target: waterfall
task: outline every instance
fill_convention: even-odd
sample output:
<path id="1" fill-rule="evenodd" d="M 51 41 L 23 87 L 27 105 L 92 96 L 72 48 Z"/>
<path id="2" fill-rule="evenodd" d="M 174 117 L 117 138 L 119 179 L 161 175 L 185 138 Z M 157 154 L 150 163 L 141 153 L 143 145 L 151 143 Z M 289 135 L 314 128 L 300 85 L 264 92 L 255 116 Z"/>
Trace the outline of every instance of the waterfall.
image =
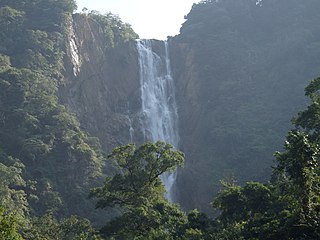
<path id="1" fill-rule="evenodd" d="M 133 143 L 133 139 L 134 131 L 132 124 L 132 121 L 130 117 L 128 115 L 127 120 L 128 118 L 129 128 L 130 142 L 131 143 Z"/>
<path id="2" fill-rule="evenodd" d="M 128 123 L 128 127 L 130 128 L 128 130 L 129 134 L 129 139 L 130 143 L 133 143 L 134 132 L 133 123 L 131 118 L 130 109 L 130 104 L 128 101 L 125 106 L 126 106 L 126 110 L 125 112 Z"/>
<path id="3" fill-rule="evenodd" d="M 143 128 L 143 132 L 145 140 L 157 141 L 161 140 L 171 144 L 175 147 L 178 147 L 178 140 L 179 142 L 177 123 L 178 118 L 173 80 L 170 67 L 170 62 L 167 42 L 163 42 L 163 54 L 155 53 L 152 48 L 153 40 L 137 40 L 137 49 L 139 54 L 140 74 L 141 91 L 142 113 L 141 121 Z M 175 172 L 162 174 L 161 178 L 166 188 L 166 196 L 169 201 L 173 201 L 173 196 L 172 189 L 176 176 Z"/>

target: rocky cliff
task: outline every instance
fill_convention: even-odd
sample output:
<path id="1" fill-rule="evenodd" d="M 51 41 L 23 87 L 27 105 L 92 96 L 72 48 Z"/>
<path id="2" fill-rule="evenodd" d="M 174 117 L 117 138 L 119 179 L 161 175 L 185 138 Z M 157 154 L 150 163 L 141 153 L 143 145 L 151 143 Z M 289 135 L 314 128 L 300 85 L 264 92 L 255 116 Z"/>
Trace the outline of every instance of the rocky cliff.
<path id="1" fill-rule="evenodd" d="M 198 207 L 204 209 L 210 209 L 209 203 L 220 188 L 219 180 L 236 181 L 241 184 L 246 181 L 255 180 L 263 181 L 270 176 L 274 151 L 282 149 L 283 139 L 290 126 L 290 119 L 305 105 L 303 90 L 309 80 L 319 75 L 320 71 L 319 48 L 320 39 L 319 26 L 315 24 L 319 16 L 311 13 L 319 6 L 319 2 L 311 1 L 306 4 L 305 1 L 262 1 L 258 2 L 249 0 L 243 1 L 229 0 L 231 1 L 203 1 L 193 7 L 181 29 L 180 34 L 170 40 L 172 66 L 176 87 L 180 130 L 181 146 L 187 157 L 185 168 L 181 170 L 177 181 L 179 201 L 186 208 Z"/>
<path id="2" fill-rule="evenodd" d="M 92 135 L 99 138 L 105 151 L 109 152 L 116 146 L 130 142 L 130 124 L 138 124 L 135 120 L 140 109 L 140 90 L 138 59 L 134 40 L 125 41 L 119 37 L 113 44 L 104 30 L 105 26 L 95 19 L 86 15 L 75 14 L 70 27 L 70 32 L 68 42 L 68 55 L 66 59 L 66 65 L 65 82 L 64 86 L 60 88 L 60 99 L 65 104 L 79 117 L 82 127 Z"/>
<path id="3" fill-rule="evenodd" d="M 320 29 L 316 23 L 320 20 L 313 12 L 320 4 L 316 1 L 305 2 L 298 0 L 292 1 L 288 4 L 274 0 L 265 2 L 229 0 L 231 1 L 204 1 L 193 6 L 178 36 L 169 39 L 169 47 L 173 74 L 175 83 L 179 120 L 180 148 L 186 155 L 185 167 L 179 170 L 178 178 L 175 186 L 177 198 L 185 209 L 195 208 L 210 209 L 209 203 L 220 187 L 219 179 L 229 180 L 236 179 L 241 183 L 251 180 L 269 179 L 274 151 L 281 149 L 283 139 L 290 126 L 290 120 L 305 103 L 303 89 L 309 80 L 318 75 L 320 63 L 319 57 Z M 83 15 L 74 15 L 68 42 L 68 55 L 66 59 L 65 85 L 60 88 L 60 100 L 68 106 L 79 118 L 84 129 L 94 136 L 99 137 L 106 152 L 110 152 L 113 147 L 133 141 L 139 143 L 143 141 L 140 124 L 141 104 L 138 55 L 135 41 L 117 37 L 110 38 L 104 28 L 104 24 L 93 18 Z M 160 42 L 154 41 L 154 51 L 162 52 Z M 130 137 L 130 129 L 134 129 L 134 134 Z"/>

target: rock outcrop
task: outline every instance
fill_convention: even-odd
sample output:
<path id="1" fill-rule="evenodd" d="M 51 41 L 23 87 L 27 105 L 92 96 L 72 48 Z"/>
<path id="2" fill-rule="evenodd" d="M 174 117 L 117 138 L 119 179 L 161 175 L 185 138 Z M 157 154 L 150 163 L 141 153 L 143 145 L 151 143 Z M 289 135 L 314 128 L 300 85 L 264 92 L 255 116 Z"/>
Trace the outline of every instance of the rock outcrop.
<path id="1" fill-rule="evenodd" d="M 74 15 L 69 38 L 69 43 L 68 56 L 66 59 L 66 81 L 63 87 L 60 88 L 60 99 L 65 104 L 77 115 L 80 120 L 82 127 L 92 135 L 99 138 L 105 151 L 108 152 L 118 145 L 130 142 L 130 124 L 138 125 L 137 120 L 140 108 L 140 89 L 138 60 L 135 41 L 118 41 L 114 46 L 110 46 L 110 42 L 103 30 L 103 26 L 93 19 L 82 15 Z"/>

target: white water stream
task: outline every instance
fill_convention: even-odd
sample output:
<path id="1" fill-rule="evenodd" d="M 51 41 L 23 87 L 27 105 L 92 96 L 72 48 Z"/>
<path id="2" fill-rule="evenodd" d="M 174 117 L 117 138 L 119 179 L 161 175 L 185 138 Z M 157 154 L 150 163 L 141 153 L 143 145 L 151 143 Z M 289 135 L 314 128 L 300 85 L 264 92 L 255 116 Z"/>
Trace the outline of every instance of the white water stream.
<path id="1" fill-rule="evenodd" d="M 140 74 L 142 108 L 142 118 L 141 118 L 145 140 L 157 141 L 161 140 L 171 144 L 176 147 L 178 147 L 179 138 L 178 134 L 177 121 L 178 119 L 173 80 L 170 67 L 170 62 L 167 42 L 164 42 L 163 51 L 163 55 L 155 53 L 152 48 L 152 40 L 137 40 L 137 49 L 139 54 Z M 166 188 L 166 196 L 169 201 L 173 201 L 173 197 L 172 188 L 176 178 L 176 173 L 174 172 L 162 174 L 161 178 Z"/>

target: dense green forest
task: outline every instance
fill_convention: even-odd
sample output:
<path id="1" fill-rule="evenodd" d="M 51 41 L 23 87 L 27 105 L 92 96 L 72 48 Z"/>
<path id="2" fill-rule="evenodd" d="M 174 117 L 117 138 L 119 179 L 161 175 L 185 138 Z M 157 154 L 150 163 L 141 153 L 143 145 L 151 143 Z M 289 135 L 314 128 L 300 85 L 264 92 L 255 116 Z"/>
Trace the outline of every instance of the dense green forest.
<path id="1" fill-rule="evenodd" d="M 101 218 L 94 210 L 94 201 L 87 199 L 90 189 L 103 181 L 105 160 L 98 139 L 90 136 L 80 129 L 80 125 L 76 117 L 62 105 L 58 101 L 57 90 L 60 84 L 63 84 L 64 58 L 66 50 L 66 42 L 71 16 L 76 7 L 75 2 L 71 0 L 15 1 L 0 0 L 0 7 L 0 110 L 0 176 L 1 180 L 0 185 L 1 220 L 2 226 L 23 229 L 23 238 L 28 239 L 73 239 L 50 230 L 50 226 L 62 228 L 67 224 L 75 228 L 90 226 L 86 221 L 76 218 L 64 219 L 68 216 L 77 215 L 88 218 L 96 222 Z M 125 41 L 136 36 L 128 24 L 123 24 L 119 18 L 110 14 L 106 15 L 100 15 L 96 12 L 89 12 L 86 16 L 104 24 L 106 34 L 110 40 L 110 46 L 115 41 L 121 39 Z M 38 233 L 44 226 L 48 226 L 46 232 Z M 11 239 L 1 235 L 2 239 Z"/>
<path id="2" fill-rule="evenodd" d="M 98 139 L 83 131 L 76 116 L 58 101 L 57 89 L 64 83 L 64 58 L 66 54 L 66 41 L 72 14 L 76 8 L 74 0 L 0 0 L 0 239 L 40 239 L 195 239 L 290 239 L 320 239 L 320 118 L 320 78 L 315 79 L 304 89 L 310 105 L 293 119 L 293 130 L 289 132 L 285 140 L 284 150 L 275 153 L 275 165 L 269 181 L 265 183 L 249 182 L 240 187 L 235 180 L 221 181 L 222 189 L 212 201 L 212 209 L 218 210 L 217 216 L 213 218 L 197 210 L 185 212 L 176 205 L 167 201 L 164 196 L 164 187 L 159 176 L 184 164 L 184 154 L 165 142 L 148 142 L 138 146 L 132 144 L 116 147 L 108 157 L 103 153 Z M 82 15 L 105 26 L 104 33 L 109 41 L 107 47 L 113 48 L 118 42 L 134 40 L 137 36 L 128 24 L 124 24 L 118 17 L 111 14 L 102 15 L 97 12 L 89 12 Z M 199 8 L 215 1 L 201 1 Z"/>

